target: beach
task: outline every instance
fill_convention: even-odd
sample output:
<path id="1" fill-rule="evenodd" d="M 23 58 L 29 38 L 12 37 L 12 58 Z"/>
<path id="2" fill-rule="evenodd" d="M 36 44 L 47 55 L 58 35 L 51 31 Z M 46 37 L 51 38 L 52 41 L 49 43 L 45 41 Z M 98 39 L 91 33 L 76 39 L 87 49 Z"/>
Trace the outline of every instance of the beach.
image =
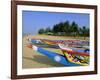
<path id="1" fill-rule="evenodd" d="M 41 39 L 58 40 L 68 40 L 72 39 L 79 40 L 79 39 L 83 40 L 85 38 L 81 38 L 67 37 L 65 36 L 61 37 L 63 36 L 58 36 L 44 35 L 27 35 L 23 36 L 23 46 L 22 61 L 22 67 L 23 69 L 32 68 L 44 68 L 59 67 L 65 67 L 65 66 L 52 60 L 45 56 L 37 52 L 32 49 L 28 48 L 26 45 L 30 43 L 27 41 L 28 38 Z M 49 48 L 44 48 L 47 50 L 49 50 L 57 53 L 63 55 L 61 50 L 59 49 L 55 49 L 51 48 L 53 49 Z M 90 40 L 88 38 L 85 40 Z"/>

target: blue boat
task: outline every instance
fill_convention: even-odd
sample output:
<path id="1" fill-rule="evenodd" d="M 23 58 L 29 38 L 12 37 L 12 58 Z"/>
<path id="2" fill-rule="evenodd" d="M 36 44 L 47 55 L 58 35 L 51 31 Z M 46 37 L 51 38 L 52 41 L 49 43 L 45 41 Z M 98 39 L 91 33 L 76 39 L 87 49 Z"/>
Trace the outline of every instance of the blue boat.
<path id="1" fill-rule="evenodd" d="M 79 66 L 81 65 L 77 64 L 69 62 L 67 58 L 66 59 L 64 55 L 61 55 L 57 53 L 50 51 L 44 49 L 33 45 L 30 45 L 33 47 L 27 46 L 30 48 L 40 53 L 41 54 L 46 56 L 52 60 L 58 63 L 62 64 L 66 66 Z"/>

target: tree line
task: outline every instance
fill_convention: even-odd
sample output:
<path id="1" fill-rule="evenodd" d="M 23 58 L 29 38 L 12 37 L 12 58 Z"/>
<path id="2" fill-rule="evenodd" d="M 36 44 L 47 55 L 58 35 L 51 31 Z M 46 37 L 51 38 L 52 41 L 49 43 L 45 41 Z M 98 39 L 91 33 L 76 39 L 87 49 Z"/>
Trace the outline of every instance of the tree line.
<path id="1" fill-rule="evenodd" d="M 53 27 L 52 28 L 48 27 L 44 29 L 45 28 L 41 28 L 38 32 L 40 34 L 52 35 L 63 36 L 78 36 L 89 37 L 89 28 L 85 26 L 80 27 L 74 20 L 72 23 L 69 23 L 69 21 L 64 21 L 66 22 L 61 22 L 57 24 L 53 25 Z"/>

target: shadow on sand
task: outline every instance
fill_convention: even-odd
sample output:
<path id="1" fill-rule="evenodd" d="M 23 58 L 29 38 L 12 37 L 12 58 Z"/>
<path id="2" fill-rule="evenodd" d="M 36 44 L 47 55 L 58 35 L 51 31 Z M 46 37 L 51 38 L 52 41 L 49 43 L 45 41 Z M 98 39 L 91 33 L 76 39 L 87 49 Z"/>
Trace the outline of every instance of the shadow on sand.
<path id="1" fill-rule="evenodd" d="M 57 67 L 63 67 L 65 66 L 52 60 L 45 56 L 41 56 L 39 55 L 37 56 L 36 54 L 33 58 L 25 57 L 22 58 L 29 60 L 43 64 L 49 65 Z"/>

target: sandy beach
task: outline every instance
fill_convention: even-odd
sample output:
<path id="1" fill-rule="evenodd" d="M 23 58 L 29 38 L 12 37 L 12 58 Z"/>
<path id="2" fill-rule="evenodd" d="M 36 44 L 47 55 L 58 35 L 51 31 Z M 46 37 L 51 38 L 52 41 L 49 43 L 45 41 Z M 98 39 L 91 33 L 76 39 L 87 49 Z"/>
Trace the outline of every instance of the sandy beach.
<path id="1" fill-rule="evenodd" d="M 55 62 L 47 57 L 43 55 L 42 55 L 39 53 L 25 46 L 27 43 L 28 45 L 27 37 L 27 36 L 25 36 L 23 38 L 23 57 L 22 61 L 23 59 L 22 63 L 22 67 L 25 68 L 41 68 L 54 67 L 58 67 L 65 66 L 60 64 L 59 63 Z M 33 38 L 41 38 L 42 40 L 43 36 L 39 37 L 41 36 L 29 36 L 28 37 Z M 62 51 L 58 50 L 57 49 L 56 52 L 58 51 L 59 53 Z M 51 50 L 54 51 L 56 51 L 54 49 Z M 49 50 L 48 48 L 47 50 Z M 52 39 L 52 38 L 51 37 L 51 39 Z"/>
<path id="2" fill-rule="evenodd" d="M 63 67 L 65 66 L 61 64 L 54 61 L 43 55 L 42 55 L 39 53 L 31 49 L 26 46 L 24 46 L 28 44 L 27 38 L 31 38 L 42 39 L 46 39 L 55 40 L 53 39 L 58 40 L 65 40 L 70 39 L 74 39 L 76 38 L 69 37 L 65 38 L 67 37 L 63 37 L 59 36 L 61 37 L 57 36 L 50 36 L 40 35 L 42 36 L 38 35 L 34 35 L 36 36 L 30 35 L 26 36 L 23 36 L 23 51 L 22 56 L 23 54 L 22 63 L 22 68 L 26 69 L 27 68 L 42 68 L 57 67 Z M 56 52 L 59 54 L 62 54 L 63 55 L 61 51 L 59 50 L 61 49 L 52 49 L 54 48 L 50 49 L 52 48 L 48 49 L 50 48 L 44 48 L 51 51 Z"/>

